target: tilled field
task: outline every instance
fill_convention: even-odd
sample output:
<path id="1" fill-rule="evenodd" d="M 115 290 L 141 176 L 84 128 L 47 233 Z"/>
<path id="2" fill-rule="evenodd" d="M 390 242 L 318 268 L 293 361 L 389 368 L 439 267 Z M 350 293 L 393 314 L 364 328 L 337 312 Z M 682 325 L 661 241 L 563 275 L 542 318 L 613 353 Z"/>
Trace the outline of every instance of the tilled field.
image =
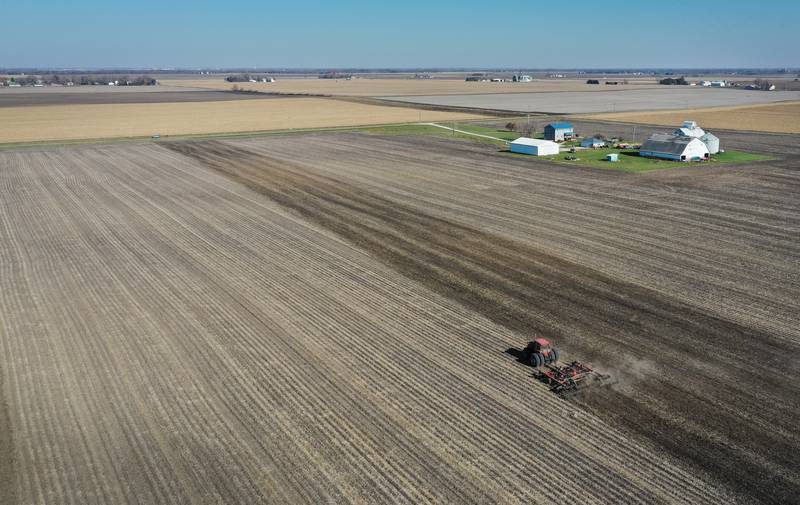
<path id="1" fill-rule="evenodd" d="M 669 503 L 794 502 L 798 492 L 798 345 L 800 186 L 796 157 L 750 166 L 636 175 L 564 168 L 541 162 L 496 156 L 491 147 L 435 139 L 344 134 L 321 134 L 220 142 L 212 141 L 0 153 L 0 335 L 3 402 L 0 447 L 11 447 L 13 459 L 0 459 L 0 494 L 10 503 Z M 566 358 L 590 359 L 616 374 L 621 383 L 570 402 L 555 398 L 505 351 L 523 345 L 532 332 L 555 337 Z"/>

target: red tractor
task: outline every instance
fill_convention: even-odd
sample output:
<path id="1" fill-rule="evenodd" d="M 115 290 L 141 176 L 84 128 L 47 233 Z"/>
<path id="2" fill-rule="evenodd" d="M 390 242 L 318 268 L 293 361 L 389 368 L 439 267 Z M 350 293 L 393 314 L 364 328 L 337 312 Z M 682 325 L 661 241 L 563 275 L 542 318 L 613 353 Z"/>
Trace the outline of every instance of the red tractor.
<path id="1" fill-rule="evenodd" d="M 550 341 L 544 338 L 538 338 L 529 343 L 523 352 L 523 361 L 527 362 L 536 369 L 544 365 L 548 365 L 557 362 L 559 358 L 559 354 L 557 349 L 551 347 Z"/>

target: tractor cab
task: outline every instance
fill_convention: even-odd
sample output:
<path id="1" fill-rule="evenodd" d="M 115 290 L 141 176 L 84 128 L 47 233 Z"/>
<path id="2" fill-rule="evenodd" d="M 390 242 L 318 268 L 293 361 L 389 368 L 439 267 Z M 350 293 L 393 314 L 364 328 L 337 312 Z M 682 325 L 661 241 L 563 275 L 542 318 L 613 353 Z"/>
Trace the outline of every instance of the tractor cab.
<path id="1" fill-rule="evenodd" d="M 528 358 L 527 360 L 531 366 L 538 368 L 546 364 L 555 363 L 558 359 L 558 350 L 551 347 L 551 344 L 549 340 L 544 338 L 536 338 L 528 344 L 525 350 L 525 354 Z"/>

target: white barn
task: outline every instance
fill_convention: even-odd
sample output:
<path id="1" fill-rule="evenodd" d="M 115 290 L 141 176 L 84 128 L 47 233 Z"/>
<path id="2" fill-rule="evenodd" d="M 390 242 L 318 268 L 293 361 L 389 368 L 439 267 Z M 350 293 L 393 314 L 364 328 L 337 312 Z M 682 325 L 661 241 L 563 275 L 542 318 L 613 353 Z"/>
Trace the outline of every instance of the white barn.
<path id="1" fill-rule="evenodd" d="M 699 138 L 705 135 L 705 131 L 697 125 L 696 121 L 684 121 L 683 125 L 673 133 L 675 134 L 673 135 L 694 138 Z"/>
<path id="2" fill-rule="evenodd" d="M 673 134 L 676 136 L 691 138 L 696 138 L 702 141 L 707 147 L 710 154 L 717 154 L 720 150 L 720 139 L 709 132 L 707 132 L 700 128 L 695 121 L 685 121 L 681 128 L 677 129 Z"/>
<path id="3" fill-rule="evenodd" d="M 543 156 L 557 154 L 559 153 L 559 145 L 554 142 L 546 140 L 526 138 L 527 137 L 521 137 L 512 142 L 510 149 L 514 153 L 525 154 L 537 156 Z"/>
<path id="4" fill-rule="evenodd" d="M 639 152 L 640 156 L 678 161 L 693 161 L 706 160 L 711 156 L 708 148 L 704 142 L 697 138 L 686 137 L 660 133 L 655 133 L 642 144 Z"/>

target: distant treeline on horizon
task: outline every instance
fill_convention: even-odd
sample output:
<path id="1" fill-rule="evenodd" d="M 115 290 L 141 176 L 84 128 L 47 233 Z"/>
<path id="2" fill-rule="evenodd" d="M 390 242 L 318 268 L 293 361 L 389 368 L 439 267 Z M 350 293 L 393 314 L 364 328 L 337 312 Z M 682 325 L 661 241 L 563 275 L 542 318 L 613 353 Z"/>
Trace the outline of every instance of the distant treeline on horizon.
<path id="1" fill-rule="evenodd" d="M 444 67 L 432 68 L 423 67 L 395 68 L 273 68 L 266 67 L 250 68 L 233 67 L 227 68 L 168 69 L 128 68 L 113 69 L 105 68 L 89 69 L 28 68 L 15 67 L 17 68 L 0 68 L 0 73 L 8 75 L 36 74 L 41 75 L 74 75 L 78 74 L 95 75 L 99 74 L 108 75 L 133 74 L 227 74 L 238 73 L 303 74 L 343 73 L 372 74 L 395 73 L 414 73 L 471 72 L 482 71 L 486 72 L 541 73 L 557 72 L 582 75 L 591 74 L 636 75 L 701 75 L 706 74 L 735 75 L 793 74 L 800 71 L 794 68 L 629 68 L 562 69 L 554 68 L 531 69 L 504 67 L 491 68 L 469 67 L 448 68 Z"/>

